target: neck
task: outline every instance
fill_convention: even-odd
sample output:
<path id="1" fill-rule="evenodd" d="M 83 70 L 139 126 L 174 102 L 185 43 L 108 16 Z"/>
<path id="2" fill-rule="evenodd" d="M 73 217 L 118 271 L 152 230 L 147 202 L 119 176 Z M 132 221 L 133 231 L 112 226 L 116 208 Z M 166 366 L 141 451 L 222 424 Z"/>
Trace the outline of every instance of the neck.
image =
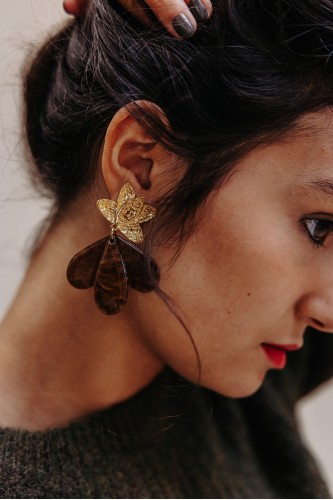
<path id="1" fill-rule="evenodd" d="M 95 305 L 92 290 L 76 290 L 69 285 L 66 279 L 66 268 L 72 256 L 90 243 L 104 236 L 108 230 L 103 222 L 90 213 L 84 214 L 73 206 L 64 217 L 53 223 L 33 257 L 19 291 L 0 328 L 0 425 L 37 430 L 58 426 L 97 410 L 103 409 L 128 398 L 150 382 L 163 366 L 161 361 L 144 342 L 137 310 L 135 292 L 130 290 L 126 308 L 120 314 L 113 316 L 104 316 Z"/>

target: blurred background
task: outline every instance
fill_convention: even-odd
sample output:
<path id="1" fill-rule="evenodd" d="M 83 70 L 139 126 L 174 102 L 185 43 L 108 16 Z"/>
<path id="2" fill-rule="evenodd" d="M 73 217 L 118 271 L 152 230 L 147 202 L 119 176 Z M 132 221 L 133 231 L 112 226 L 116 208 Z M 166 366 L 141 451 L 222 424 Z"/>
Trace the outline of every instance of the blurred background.
<path id="1" fill-rule="evenodd" d="M 31 50 L 43 40 L 54 26 L 63 22 L 67 17 L 62 8 L 62 0 L 0 0 L 0 174 L 0 320 L 15 295 L 16 290 L 23 276 L 28 256 L 29 245 L 38 226 L 48 212 L 49 204 L 47 200 L 41 198 L 33 188 L 26 173 L 27 169 L 23 154 L 23 140 L 20 128 L 20 121 L 22 113 L 20 76 L 22 64 Z M 329 382 L 312 395 L 302 401 L 297 410 L 305 438 L 321 466 L 332 492 L 333 486 L 333 382 Z"/>

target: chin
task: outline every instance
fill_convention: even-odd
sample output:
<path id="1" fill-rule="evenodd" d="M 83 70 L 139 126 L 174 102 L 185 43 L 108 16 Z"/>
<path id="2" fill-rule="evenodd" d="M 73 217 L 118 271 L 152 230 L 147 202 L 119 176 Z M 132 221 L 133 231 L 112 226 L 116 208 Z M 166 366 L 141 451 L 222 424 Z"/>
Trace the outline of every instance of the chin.
<path id="1" fill-rule="evenodd" d="M 238 376 L 232 379 L 228 377 L 228 380 L 223 380 L 222 376 L 220 380 L 216 380 L 212 383 L 202 384 L 210 389 L 224 396 L 232 398 L 242 398 L 251 396 L 259 390 L 264 380 L 266 374 L 266 370 L 264 373 L 259 373 L 251 375 L 248 374 L 243 377 Z"/>

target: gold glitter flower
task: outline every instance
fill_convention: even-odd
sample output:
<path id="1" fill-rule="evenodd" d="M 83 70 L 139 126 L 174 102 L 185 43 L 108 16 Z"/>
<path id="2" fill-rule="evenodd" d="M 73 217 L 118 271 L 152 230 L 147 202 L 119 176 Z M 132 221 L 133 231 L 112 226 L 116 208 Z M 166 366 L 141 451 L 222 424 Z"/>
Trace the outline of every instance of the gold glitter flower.
<path id="1" fill-rule="evenodd" d="M 117 201 L 106 199 L 101 199 L 97 201 L 97 206 L 103 215 L 111 224 L 111 236 L 117 230 L 124 234 L 129 240 L 135 243 L 142 243 L 143 239 L 143 234 L 140 224 L 150 220 L 157 215 L 157 210 L 149 205 L 145 205 L 143 197 L 136 197 L 133 186 L 129 183 L 126 183 L 121 189 Z"/>

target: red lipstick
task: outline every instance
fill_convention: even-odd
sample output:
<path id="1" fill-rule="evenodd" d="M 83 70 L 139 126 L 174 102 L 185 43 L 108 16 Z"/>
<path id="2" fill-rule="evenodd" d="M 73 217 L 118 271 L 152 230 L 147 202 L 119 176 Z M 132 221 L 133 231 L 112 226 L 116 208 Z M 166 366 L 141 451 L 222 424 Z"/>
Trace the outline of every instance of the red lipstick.
<path id="1" fill-rule="evenodd" d="M 270 345 L 277 348 L 282 349 L 286 351 L 291 351 L 300 349 L 303 346 L 297 345 L 287 345 L 269 344 L 263 344 L 266 345 Z"/>
<path id="2" fill-rule="evenodd" d="M 302 346 L 294 345 L 285 345 L 269 344 L 263 343 L 261 345 L 269 361 L 277 368 L 281 369 L 285 367 L 286 363 L 286 352 L 295 350 L 300 348 Z"/>

